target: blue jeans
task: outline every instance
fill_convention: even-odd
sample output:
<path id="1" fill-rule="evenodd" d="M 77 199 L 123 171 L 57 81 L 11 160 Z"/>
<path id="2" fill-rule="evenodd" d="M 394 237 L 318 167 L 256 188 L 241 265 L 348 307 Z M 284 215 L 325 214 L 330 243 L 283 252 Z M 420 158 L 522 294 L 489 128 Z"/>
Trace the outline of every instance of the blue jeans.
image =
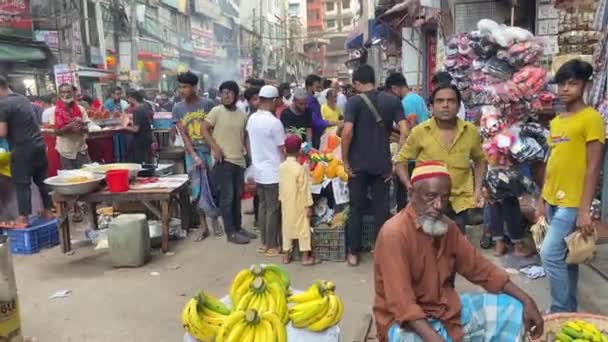
<path id="1" fill-rule="evenodd" d="M 552 313 L 559 312 L 577 312 L 577 301 L 578 265 L 567 265 L 565 261 L 567 250 L 567 246 L 564 239 L 576 229 L 577 208 L 567 208 L 547 205 L 546 210 L 546 217 L 549 226 L 540 250 L 540 254 L 544 268 L 549 279 L 552 301 L 549 311 Z"/>

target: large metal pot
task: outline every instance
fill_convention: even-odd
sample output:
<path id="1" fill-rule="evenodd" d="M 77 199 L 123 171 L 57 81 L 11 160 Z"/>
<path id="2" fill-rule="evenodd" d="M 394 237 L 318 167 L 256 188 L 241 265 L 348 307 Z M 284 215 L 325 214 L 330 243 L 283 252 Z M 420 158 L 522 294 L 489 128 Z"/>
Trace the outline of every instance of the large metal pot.
<path id="1" fill-rule="evenodd" d="M 91 171 L 97 174 L 101 174 L 105 176 L 106 172 L 110 170 L 123 169 L 127 169 L 129 172 L 129 179 L 132 180 L 136 178 L 139 171 L 143 170 L 142 169 L 141 165 L 132 163 L 114 163 L 110 164 L 99 165 L 92 168 L 91 167 Z"/>
<path id="2" fill-rule="evenodd" d="M 102 180 L 106 177 L 102 175 L 95 175 L 92 179 L 85 181 L 81 182 L 73 183 L 66 182 L 65 178 L 60 176 L 56 176 L 47 178 L 44 182 L 52 187 L 54 191 L 60 194 L 67 195 L 82 195 L 90 193 L 97 189 Z"/>

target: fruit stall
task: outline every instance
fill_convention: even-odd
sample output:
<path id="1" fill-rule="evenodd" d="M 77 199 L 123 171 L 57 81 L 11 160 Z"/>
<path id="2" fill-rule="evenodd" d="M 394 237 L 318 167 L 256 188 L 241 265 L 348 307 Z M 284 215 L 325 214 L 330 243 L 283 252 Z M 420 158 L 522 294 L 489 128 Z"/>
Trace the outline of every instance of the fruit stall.
<path id="1" fill-rule="evenodd" d="M 328 342 L 339 341 L 340 330 L 338 326 L 344 312 L 344 304 L 336 292 L 336 285 L 329 281 L 317 280 L 304 291 L 297 291 L 290 282 L 289 274 L 280 266 L 273 264 L 256 264 L 237 273 L 231 284 L 228 295 L 221 299 L 202 290 L 187 302 L 182 311 L 181 322 L 185 331 L 184 342 L 203 342 L 207 341 L 224 342 L 258 341 L 263 342 L 307 341 Z"/>
<path id="2" fill-rule="evenodd" d="M 305 165 L 310 169 L 311 187 L 314 202 L 311 220 L 313 231 L 312 241 L 313 251 L 316 257 L 326 261 L 344 261 L 346 256 L 345 235 L 345 228 L 348 212 L 349 195 L 347 182 L 348 177 L 343 164 L 339 136 L 334 132 L 329 132 L 322 137 L 319 149 L 315 149 L 309 143 L 304 143 L 297 160 L 301 165 Z M 294 256 L 299 255 L 296 248 Z"/>

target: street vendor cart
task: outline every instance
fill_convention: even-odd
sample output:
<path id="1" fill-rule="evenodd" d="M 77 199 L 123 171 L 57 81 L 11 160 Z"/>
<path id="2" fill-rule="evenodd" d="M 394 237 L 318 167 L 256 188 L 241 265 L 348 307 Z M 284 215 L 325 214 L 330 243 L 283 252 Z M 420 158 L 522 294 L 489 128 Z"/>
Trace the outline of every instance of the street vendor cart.
<path id="1" fill-rule="evenodd" d="M 155 216 L 160 220 L 162 225 L 161 250 L 166 253 L 169 248 L 169 229 L 172 204 L 176 202 L 181 220 L 182 229 L 187 230 L 189 226 L 189 195 L 188 179 L 186 175 L 177 175 L 159 178 L 158 182 L 148 183 L 139 179 L 134 182 L 128 191 L 116 193 L 110 192 L 107 187 L 101 189 L 85 195 L 66 195 L 53 192 L 52 197 L 57 211 L 61 248 L 63 253 L 71 252 L 71 244 L 70 223 L 68 217 L 69 210 L 77 200 L 87 203 L 92 208 L 101 203 L 109 203 L 113 205 L 123 202 L 140 202 Z M 94 217 L 94 223 L 98 218 Z"/>

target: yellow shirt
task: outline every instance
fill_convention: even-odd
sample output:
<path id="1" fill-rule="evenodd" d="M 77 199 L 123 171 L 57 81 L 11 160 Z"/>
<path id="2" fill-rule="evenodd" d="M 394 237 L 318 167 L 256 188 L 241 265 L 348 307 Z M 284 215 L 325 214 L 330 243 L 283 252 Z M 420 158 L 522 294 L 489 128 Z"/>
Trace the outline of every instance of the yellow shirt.
<path id="1" fill-rule="evenodd" d="M 331 121 L 335 122 L 340 120 L 342 116 L 342 113 L 339 107 L 337 107 L 337 105 L 335 110 L 331 108 L 328 104 L 324 104 L 321 108 L 321 113 L 324 120 Z M 335 129 L 334 125 L 330 127 L 326 128 L 326 132 L 330 131 L 331 130 L 335 130 Z"/>
<path id="2" fill-rule="evenodd" d="M 557 116 L 550 122 L 550 132 L 549 145 L 551 149 L 546 168 L 545 182 L 542 195 L 547 203 L 562 207 L 575 208 L 579 206 L 583 192 L 587 163 L 586 143 L 594 141 L 605 142 L 605 124 L 600 114 L 590 106 L 568 117 Z"/>
<path id="3" fill-rule="evenodd" d="M 447 165 L 451 180 L 451 186 L 450 202 L 453 210 L 458 213 L 476 206 L 475 200 L 473 174 L 470 160 L 477 162 L 485 160 L 485 155 L 482 149 L 479 131 L 473 124 L 457 119 L 456 135 L 452 146 L 444 146 L 441 142 L 439 129 L 434 118 L 419 124 L 412 129 L 404 145 L 399 152 L 395 162 L 406 162 L 413 159 L 417 162 L 428 161 L 441 161 Z"/>
<path id="4" fill-rule="evenodd" d="M 279 167 L 279 199 L 281 203 L 282 217 L 282 228 L 283 240 L 305 239 L 310 237 L 310 224 L 306 209 L 311 206 L 313 203 L 310 187 L 309 175 L 305 167 L 299 164 L 294 157 L 289 156 Z"/>

